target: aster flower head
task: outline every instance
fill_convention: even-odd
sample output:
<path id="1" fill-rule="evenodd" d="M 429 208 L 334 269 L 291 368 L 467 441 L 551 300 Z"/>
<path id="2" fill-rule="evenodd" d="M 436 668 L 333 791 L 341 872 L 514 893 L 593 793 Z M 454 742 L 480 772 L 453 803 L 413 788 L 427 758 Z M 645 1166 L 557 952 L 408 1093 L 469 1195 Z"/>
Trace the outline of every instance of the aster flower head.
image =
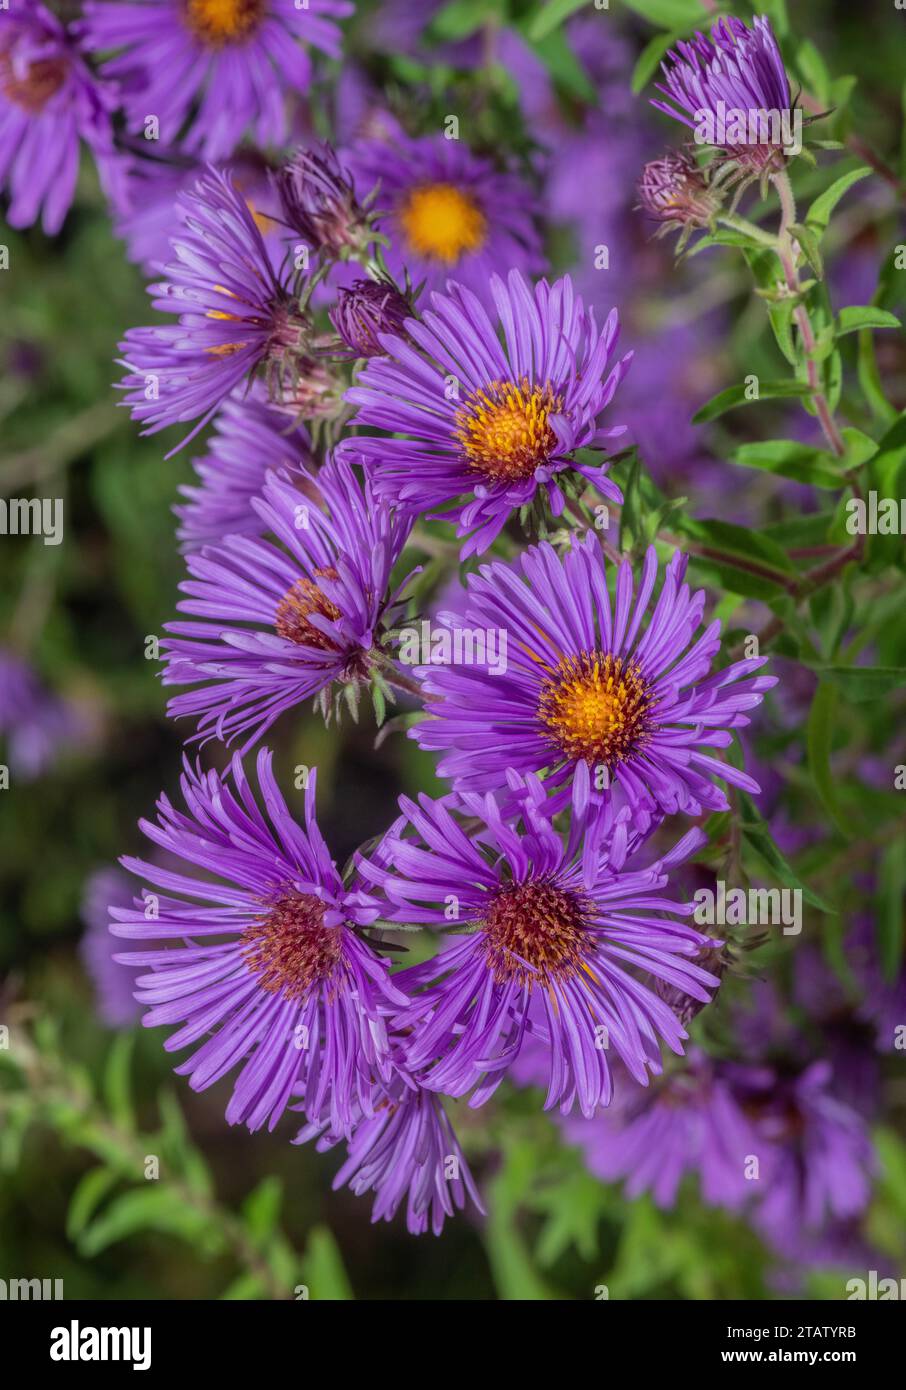
<path id="1" fill-rule="evenodd" d="M 344 258 L 364 251 L 371 239 L 368 215 L 360 204 L 351 177 L 341 166 L 333 148 L 326 143 L 319 149 L 300 149 L 273 177 L 286 225 L 292 233 L 303 238 L 312 249 L 334 258 Z"/>
<path id="2" fill-rule="evenodd" d="M 144 423 L 148 435 L 176 422 L 199 421 L 189 438 L 199 431 L 238 387 L 260 368 L 280 381 L 293 374 L 296 353 L 300 353 L 308 328 L 287 283 L 275 274 L 264 240 L 244 197 L 237 191 L 230 176 L 211 169 L 190 192 L 178 197 L 174 211 L 183 228 L 171 241 L 175 260 L 166 267 L 166 279 L 149 287 L 156 311 L 179 314 L 179 323 L 130 330 L 121 346 L 128 374 L 119 385 L 135 419 Z"/>
<path id="3" fill-rule="evenodd" d="M 750 30 L 741 18 L 722 16 L 711 29 L 710 38 L 699 32 L 689 41 L 679 41 L 661 64 L 665 82 L 655 85 L 664 99 L 652 99 L 653 106 L 695 130 L 698 142 L 724 149 L 728 157 L 750 173 L 760 174 L 784 167 L 786 148 L 792 147 L 794 126 L 797 134 L 802 114 L 795 110 L 788 76 L 768 17 L 756 17 Z"/>
<path id="4" fill-rule="evenodd" d="M 440 1236 L 445 1220 L 464 1208 L 468 1197 L 480 1213 L 485 1211 L 451 1123 L 438 1096 L 413 1084 L 402 1072 L 387 1085 L 377 1086 L 371 1114 L 360 1118 L 347 1142 L 347 1157 L 332 1183 L 334 1191 L 346 1185 L 357 1195 L 374 1192 L 373 1221 L 390 1221 L 405 1202 L 407 1229 L 416 1236 L 430 1230 Z M 311 1124 L 303 1128 L 293 1143 L 301 1144 L 318 1135 L 317 1150 L 323 1152 L 332 1148 L 345 1137 L 323 1125 Z"/>
<path id="5" fill-rule="evenodd" d="M 564 509 L 563 475 L 569 470 L 586 476 L 609 500 L 622 501 L 620 491 L 607 480 L 605 467 L 575 458 L 577 449 L 602 448 L 626 427 L 600 423 L 631 361 L 631 353 L 611 364 L 619 329 L 617 310 L 612 310 L 601 329 L 575 292 L 569 276 L 532 286 L 514 269 L 505 283 L 493 275 L 489 289 L 505 339 L 501 346 L 494 323 L 469 288 L 451 281 L 445 294 L 431 295 L 433 308 L 406 322 L 407 339 L 387 333 L 380 338 L 387 355 L 367 362 L 346 398 L 358 407 L 357 422 L 397 434 L 400 438 L 356 437 L 343 446 L 367 461 L 378 493 L 410 513 L 462 499 L 445 516 L 456 518 L 463 558 L 488 548 L 515 509 L 530 505 L 540 492 L 556 516 Z"/>
<path id="6" fill-rule="evenodd" d="M 696 1178 L 705 1203 L 737 1211 L 753 1201 L 754 1184 L 746 1179 L 746 1161 L 759 1152 L 758 1132 L 748 1110 L 748 1097 L 763 1093 L 774 1080 L 769 1068 L 716 1063 L 697 1048 L 690 1049 L 681 1068 L 657 1080 L 648 1091 L 641 1091 L 627 1078 L 621 1079 L 613 1106 L 590 1118 L 570 1116 L 563 1123 L 565 1138 L 581 1147 L 589 1172 L 604 1182 L 625 1181 L 626 1197 L 633 1199 L 648 1191 L 659 1208 L 673 1208 L 684 1178 Z"/>
<path id="7" fill-rule="evenodd" d="M 467 578 L 467 591 L 457 610 L 437 616 L 443 627 L 506 633 L 507 670 L 500 672 L 479 664 L 416 667 L 431 717 L 409 731 L 423 748 L 442 752 L 437 771 L 462 791 L 493 792 L 505 787 L 508 770 L 539 773 L 560 804 L 571 799 L 578 810 L 615 799 L 628 806 L 643 830 L 658 815 L 728 809 L 727 797 L 714 783 L 715 777 L 757 795 L 758 785 L 744 772 L 714 757 L 710 750 L 729 746 L 733 730 L 749 723 L 745 712 L 757 706 L 777 678 L 755 675 L 767 658 L 750 658 L 711 672 L 719 647 L 720 622 L 713 622 L 697 637 L 705 604 L 704 592 L 691 593 L 684 581 L 688 558 L 677 551 L 666 567 L 659 597 L 651 603 L 659 571 L 656 551 L 649 547 L 637 589 L 628 560 L 619 565 L 613 600 L 607 588 L 607 567 L 595 534 L 589 532 L 562 556 L 548 543 L 527 549 L 514 563 L 492 562 Z"/>
<path id="8" fill-rule="evenodd" d="M 685 151 L 668 151 L 665 155 L 645 165 L 638 186 L 640 204 L 643 210 L 661 224 L 658 234 L 673 230 L 680 230 L 686 239 L 691 231 L 710 226 L 721 202 L 720 194 L 709 187 L 695 160 Z"/>
<path id="9" fill-rule="evenodd" d="M 118 955 L 119 962 L 146 971 L 136 977 L 136 999 L 147 1008 L 144 1026 L 181 1025 L 164 1045 L 169 1052 L 199 1045 L 176 1069 L 201 1091 L 239 1067 L 226 1113 L 229 1122 L 273 1129 L 290 1103 L 344 1135 L 361 1115 L 371 1113 L 374 1082 L 392 1075 L 386 1017 L 404 1001 L 389 980 L 389 968 L 362 933 L 378 916 L 378 903 L 359 885 L 344 886 L 315 820 L 315 774 L 309 778 L 301 826 L 292 816 L 272 774 L 272 754 L 262 749 L 257 756 L 258 797 L 237 756 L 227 776 L 186 763 L 181 785 L 186 811 L 177 810 L 165 795 L 158 802 L 158 823 L 140 822 L 147 838 L 187 866 L 180 873 L 140 859 L 123 858 L 122 865 L 150 885 L 130 908 L 111 907 L 113 935 L 146 946 Z"/>
<path id="10" fill-rule="evenodd" d="M 180 610 L 192 619 L 167 624 L 165 684 L 198 687 L 171 699 L 168 710 L 173 717 L 188 716 L 198 721 L 197 737 L 246 738 L 246 748 L 256 741 L 283 712 L 316 695 L 327 718 L 336 684 L 353 699 L 359 683 L 380 680 L 380 644 L 400 590 L 389 592 L 390 576 L 408 536 L 408 527 L 374 498 L 369 483 L 361 484 L 348 463 L 334 460 L 315 474 L 301 467 L 296 477 L 271 473 L 253 507 L 273 540 L 236 534 L 187 558 L 190 579 L 183 583 Z"/>
<path id="11" fill-rule="evenodd" d="M 60 229 L 73 198 L 79 166 L 80 140 L 86 143 L 96 159 L 103 189 L 115 202 L 123 196 L 124 162 L 115 154 L 112 119 L 117 100 L 109 84 L 96 79 L 86 63 L 76 38 L 39 0 L 11 0 L 3 9 L 0 31 L 0 190 L 9 193 L 8 222 L 15 228 L 29 227 L 41 216 L 44 232 L 54 236 Z"/>
<path id="12" fill-rule="evenodd" d="M 536 225 L 541 207 L 532 190 L 515 174 L 497 171 L 490 161 L 474 154 L 462 140 L 449 140 L 441 133 L 413 138 L 397 128 L 388 139 L 365 139 L 354 143 L 343 155 L 358 188 L 370 192 L 375 189 L 375 227 L 390 240 L 385 252 L 388 269 L 399 284 L 407 272 L 412 283 L 442 292 L 449 278 L 461 283 L 490 308 L 489 282 L 492 275 L 505 275 L 511 268 L 533 276 L 544 268 L 541 240 Z"/>
<path id="13" fill-rule="evenodd" d="M 337 288 L 336 305 L 330 311 L 331 322 L 350 355 L 363 358 L 381 356 L 385 352 L 380 340 L 383 334 L 406 338 L 405 322 L 413 313 L 413 305 L 389 280 L 358 278 L 350 286 Z"/>
<path id="14" fill-rule="evenodd" d="M 683 1178 L 697 1177 L 703 1200 L 736 1211 L 746 1209 L 756 1230 L 778 1250 L 794 1248 L 804 1232 L 819 1234 L 830 1224 L 857 1217 L 869 1203 L 872 1149 L 863 1118 L 833 1095 L 833 1075 L 827 1062 L 816 1063 L 801 1072 L 786 1074 L 773 1068 L 712 1059 L 692 1050 L 683 1068 L 657 1081 L 646 1095 L 631 1087 L 621 1091 L 613 1108 L 586 1121 L 572 1117 L 564 1123 L 567 1136 L 582 1147 L 591 1173 L 605 1181 L 625 1179 L 627 1197 L 649 1190 L 659 1206 L 673 1207 Z"/>
<path id="15" fill-rule="evenodd" d="M 339 58 L 341 36 L 336 21 L 353 11 L 347 0 L 307 0 L 303 6 L 292 0 L 128 0 L 87 0 L 82 28 L 87 46 L 97 52 L 115 51 L 103 71 L 121 81 L 129 129 L 142 132 L 150 115 L 157 118 L 160 139 L 208 159 L 228 159 L 246 135 L 263 148 L 284 143 L 288 133 L 287 98 L 304 94 L 310 85 L 312 69 L 310 47 Z"/>
<path id="16" fill-rule="evenodd" d="M 401 800 L 402 817 L 358 870 L 386 897 L 385 920 L 465 930 L 468 934 L 427 962 L 399 972 L 394 983 L 412 997 L 410 1006 L 396 1017 L 395 1026 L 406 1033 L 405 1064 L 423 1086 L 453 1096 L 471 1095 L 470 1105 L 479 1106 L 495 1091 L 529 1035 L 539 1036 L 547 1052 L 547 1109 L 557 1105 L 565 1114 L 576 1104 L 588 1115 L 612 1096 L 610 1053 L 617 1055 L 640 1085 L 661 1068 L 659 1040 L 679 1054 L 686 1034 L 673 1012 L 639 976 L 662 979 L 705 1001 L 718 980 L 693 962 L 705 939 L 683 920 L 692 910 L 663 893 L 670 870 L 703 842 L 702 832 L 692 831 L 664 858 L 642 869 L 626 862 L 637 841 L 626 809 L 607 824 L 574 816 L 566 842 L 551 821 L 550 802 L 536 778 L 520 784 L 520 821 L 505 821 L 492 797 Z M 478 829 L 470 833 L 462 817 L 476 817 Z"/>
<path id="17" fill-rule="evenodd" d="M 0 648 L 0 737 L 6 740 L 6 758 L 14 776 L 23 781 L 30 781 L 44 774 L 63 750 L 83 742 L 87 732 L 87 722 L 78 706 L 47 688 L 32 667 L 13 651 Z"/>
<path id="18" fill-rule="evenodd" d="M 310 439 L 304 427 L 296 426 L 268 401 L 263 385 L 256 383 L 251 390 L 229 398 L 216 418 L 215 429 L 204 456 L 192 462 L 199 484 L 179 486 L 185 502 L 173 508 L 180 521 L 178 536 L 185 550 L 197 550 L 220 541 L 229 534 L 261 535 L 266 523 L 251 504 L 260 493 L 270 471 L 288 473 L 311 464 Z"/>

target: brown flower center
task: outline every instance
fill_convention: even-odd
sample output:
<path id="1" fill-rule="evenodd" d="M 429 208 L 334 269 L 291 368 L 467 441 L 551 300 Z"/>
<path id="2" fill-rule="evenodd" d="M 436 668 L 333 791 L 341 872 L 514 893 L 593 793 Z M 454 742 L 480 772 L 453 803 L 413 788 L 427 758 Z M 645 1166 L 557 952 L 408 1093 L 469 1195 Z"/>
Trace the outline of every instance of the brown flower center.
<path id="1" fill-rule="evenodd" d="M 652 691 L 636 665 L 597 651 L 563 659 L 554 675 L 543 684 L 538 706 L 538 716 L 556 747 L 571 760 L 583 760 L 592 765 L 606 765 L 611 771 L 646 742 L 651 730 Z"/>
<path id="2" fill-rule="evenodd" d="M 335 642 L 311 622 L 311 614 L 317 614 L 331 621 L 337 621 L 341 616 L 341 611 L 310 578 L 302 577 L 296 581 L 278 605 L 275 623 L 277 633 L 286 639 L 303 646 L 313 646 L 326 651 L 336 651 L 340 649 Z M 338 578 L 338 572 L 331 566 L 314 571 L 319 577 L 334 580 Z"/>
<path id="3" fill-rule="evenodd" d="M 8 55 L 0 53 L 0 87 L 8 100 L 30 115 L 38 115 L 65 82 L 68 66 L 65 57 L 48 58 L 31 63 L 25 75 L 16 75 Z"/>
<path id="4" fill-rule="evenodd" d="M 531 991 L 537 984 L 546 986 L 555 978 L 581 969 L 590 944 L 586 924 L 587 906 L 579 896 L 542 879 L 533 879 L 525 882 L 509 884 L 500 889 L 493 898 L 482 927 L 485 935 L 485 953 L 488 964 L 498 982 L 505 983 L 514 980 Z"/>
<path id="5" fill-rule="evenodd" d="M 324 927 L 324 904 L 313 895 L 290 892 L 278 898 L 261 917 L 242 933 L 243 955 L 248 968 L 258 975 L 261 987 L 270 992 L 282 991 L 288 999 L 300 999 L 314 986 L 326 979 L 334 972 L 342 954 L 342 927 Z"/>

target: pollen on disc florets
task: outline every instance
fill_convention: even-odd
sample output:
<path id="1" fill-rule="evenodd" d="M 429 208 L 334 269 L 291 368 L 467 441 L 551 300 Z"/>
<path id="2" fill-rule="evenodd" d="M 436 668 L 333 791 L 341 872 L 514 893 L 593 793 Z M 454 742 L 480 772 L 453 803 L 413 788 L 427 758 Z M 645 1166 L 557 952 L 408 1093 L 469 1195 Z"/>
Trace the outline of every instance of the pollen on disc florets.
<path id="1" fill-rule="evenodd" d="M 408 195 L 399 212 L 399 220 L 406 240 L 413 251 L 426 259 L 439 261 L 448 266 L 454 266 L 463 255 L 478 252 L 487 238 L 487 223 L 484 213 L 469 193 L 449 183 L 435 183 L 417 186 Z"/>
<path id="2" fill-rule="evenodd" d="M 571 760 L 583 760 L 590 765 L 604 765 L 612 770 L 645 744 L 650 733 L 653 698 L 651 689 L 637 665 L 609 653 L 585 652 L 562 660 L 552 677 L 545 681 L 538 704 L 538 716 L 554 746 Z"/>
<path id="3" fill-rule="evenodd" d="M 0 53 L 0 89 L 8 101 L 30 115 L 38 115 L 63 85 L 67 77 L 68 65 L 64 56 L 38 60 L 29 64 L 24 74 L 16 72 L 12 62 L 6 53 Z"/>
<path id="4" fill-rule="evenodd" d="M 520 382 L 492 382 L 486 387 L 474 392 L 456 413 L 455 436 L 462 446 L 466 463 L 493 481 L 514 482 L 529 479 L 538 468 L 547 463 L 556 446 L 556 437 L 549 418 L 562 409 L 562 401 L 549 384 L 535 385 L 524 379 Z"/>
<path id="5" fill-rule="evenodd" d="M 243 955 L 248 968 L 258 976 L 261 987 L 270 992 L 282 992 L 288 999 L 301 999 L 312 988 L 333 975 L 342 954 L 342 926 L 324 927 L 324 903 L 313 895 L 289 891 L 276 898 L 255 922 L 242 933 Z"/>
<path id="6" fill-rule="evenodd" d="M 260 24 L 266 9 L 267 0 L 185 0 L 186 19 L 190 28 L 203 43 L 216 46 L 229 42 L 244 39 Z"/>
<path id="7" fill-rule="evenodd" d="M 335 651 L 339 649 L 336 643 L 310 620 L 312 614 L 317 614 L 333 623 L 341 617 L 341 610 L 323 592 L 315 582 L 307 577 L 300 577 L 281 600 L 277 609 L 275 623 L 277 634 L 299 645 L 312 646 L 327 651 Z M 321 567 L 314 572 L 318 577 L 330 580 L 338 579 L 338 572 L 332 567 Z"/>
<path id="8" fill-rule="evenodd" d="M 500 983 L 515 981 L 530 990 L 536 986 L 546 986 L 559 977 L 580 969 L 588 949 L 587 906 L 579 895 L 541 878 L 504 885 L 493 896 L 482 924 L 488 965 Z"/>

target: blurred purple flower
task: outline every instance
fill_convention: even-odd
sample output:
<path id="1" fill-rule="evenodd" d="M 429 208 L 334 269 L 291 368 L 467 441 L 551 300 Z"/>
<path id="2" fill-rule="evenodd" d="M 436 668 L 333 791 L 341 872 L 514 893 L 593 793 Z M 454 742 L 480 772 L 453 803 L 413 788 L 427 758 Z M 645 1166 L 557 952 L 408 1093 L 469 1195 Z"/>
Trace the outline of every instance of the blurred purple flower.
<path id="1" fill-rule="evenodd" d="M 29 665 L 11 651 L 0 649 L 0 736 L 7 740 L 7 757 L 12 773 L 24 781 L 34 780 L 49 770 L 58 754 L 83 739 L 86 731 L 85 720 L 77 707 L 48 689 Z"/>
<path id="2" fill-rule="evenodd" d="M 80 141 L 84 140 L 94 156 L 105 192 L 117 204 L 122 197 L 125 165 L 114 149 L 112 118 L 118 99 L 110 84 L 98 80 L 88 67 L 73 34 L 37 0 L 9 0 L 0 23 L 0 187 L 10 194 L 8 221 L 15 228 L 29 227 L 41 214 L 43 230 L 50 236 L 58 233 L 73 199 L 79 166 Z"/>
<path id="3" fill-rule="evenodd" d="M 340 56 L 341 36 L 335 21 L 353 12 L 348 0 L 306 0 L 304 7 L 293 0 L 129 0 L 87 0 L 81 28 L 86 44 L 96 52 L 117 51 L 102 69 L 122 82 L 129 128 L 142 133 L 150 116 L 158 120 L 158 136 L 167 146 L 176 144 L 209 160 L 229 157 L 247 134 L 264 148 L 283 143 L 287 136 L 287 98 L 307 92 L 313 70 L 308 45 L 336 58 Z"/>

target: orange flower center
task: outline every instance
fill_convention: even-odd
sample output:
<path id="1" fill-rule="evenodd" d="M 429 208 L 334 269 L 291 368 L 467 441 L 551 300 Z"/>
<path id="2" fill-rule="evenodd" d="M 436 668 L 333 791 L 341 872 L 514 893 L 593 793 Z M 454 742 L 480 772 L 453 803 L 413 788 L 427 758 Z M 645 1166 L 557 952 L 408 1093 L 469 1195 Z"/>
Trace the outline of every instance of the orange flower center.
<path id="1" fill-rule="evenodd" d="M 521 383 L 494 381 L 487 387 L 474 392 L 456 414 L 454 436 L 462 444 L 467 464 L 493 481 L 513 482 L 530 478 L 537 468 L 548 461 L 556 445 L 556 438 L 548 418 L 562 409 L 562 399 L 555 395 L 550 385 L 536 386 L 523 379 Z"/>
<path id="2" fill-rule="evenodd" d="M 439 261 L 451 267 L 464 255 L 479 250 L 486 240 L 487 226 L 484 214 L 470 195 L 447 183 L 421 185 L 410 192 L 400 210 L 399 217 L 405 238 L 413 252 L 426 259 Z"/>
<path id="3" fill-rule="evenodd" d="M 189 26 L 197 37 L 205 44 L 219 46 L 229 42 L 243 40 L 258 27 L 266 11 L 267 0 L 186 0 L 186 15 Z"/>
<path id="4" fill-rule="evenodd" d="M 538 715 L 555 746 L 572 761 L 582 759 L 591 765 L 606 765 L 611 772 L 645 742 L 650 732 L 653 699 L 651 690 L 637 666 L 601 652 L 586 652 L 576 657 L 563 658 L 553 677 L 544 683 L 538 705 Z"/>

